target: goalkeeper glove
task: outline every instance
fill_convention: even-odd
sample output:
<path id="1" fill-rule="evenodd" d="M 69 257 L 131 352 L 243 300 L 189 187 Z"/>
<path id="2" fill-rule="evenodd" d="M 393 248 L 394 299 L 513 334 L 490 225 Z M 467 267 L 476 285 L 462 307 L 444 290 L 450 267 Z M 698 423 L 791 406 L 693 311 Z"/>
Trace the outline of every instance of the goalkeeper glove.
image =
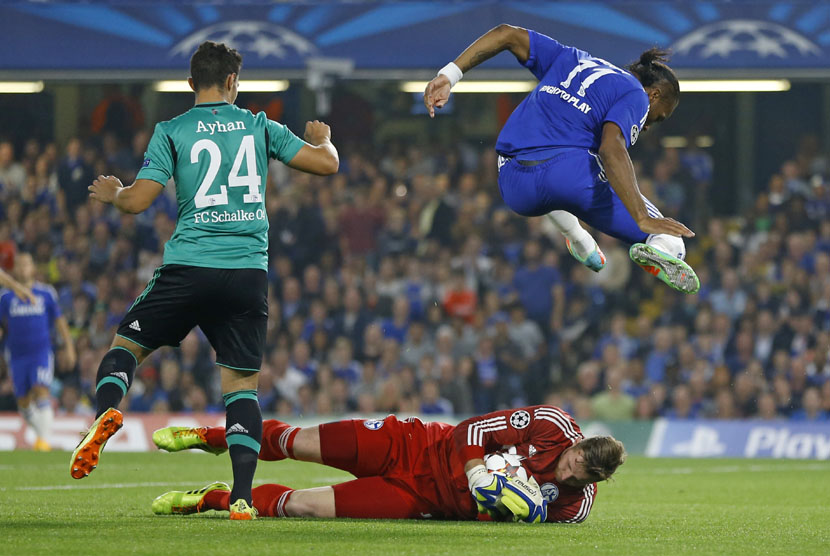
<path id="1" fill-rule="evenodd" d="M 507 478 L 506 483 L 503 488 L 500 503 L 512 512 L 514 521 L 523 521 L 529 523 L 536 523 L 545 522 L 547 515 L 547 504 L 542 496 L 540 487 L 532 477 L 525 481 L 515 477 Z"/>
<path id="2" fill-rule="evenodd" d="M 507 478 L 499 474 L 492 474 L 487 471 L 484 465 L 478 465 L 467 471 L 468 482 L 470 491 L 476 503 L 479 513 L 486 513 L 495 518 L 499 517 L 503 515 L 499 507 L 499 502 L 503 489 L 507 482 Z"/>

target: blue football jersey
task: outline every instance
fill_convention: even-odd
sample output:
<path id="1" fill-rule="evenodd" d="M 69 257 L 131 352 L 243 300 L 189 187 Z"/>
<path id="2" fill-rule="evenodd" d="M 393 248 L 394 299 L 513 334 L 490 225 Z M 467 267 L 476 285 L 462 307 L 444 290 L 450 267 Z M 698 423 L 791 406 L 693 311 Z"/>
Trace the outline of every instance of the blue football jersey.
<path id="1" fill-rule="evenodd" d="M 635 143 L 647 116 L 649 105 L 648 96 L 637 78 L 627 71 L 573 47 L 566 46 L 543 34 L 530 31 L 530 55 L 524 64 L 539 80 L 538 85 L 513 112 L 499 135 L 496 150 L 503 156 L 512 157 L 526 155 L 556 148 L 571 147 L 597 150 L 600 145 L 603 124 L 608 121 L 616 123 L 622 131 L 628 147 Z"/>
<path id="2" fill-rule="evenodd" d="M 51 332 L 54 321 L 61 316 L 61 311 L 57 302 L 57 294 L 53 287 L 46 284 L 36 283 L 31 289 L 38 301 L 35 305 L 21 300 L 11 290 L 4 290 L 0 296 L 0 321 L 6 327 L 5 342 L 5 350 L 11 359 L 52 351 L 51 336 Z"/>

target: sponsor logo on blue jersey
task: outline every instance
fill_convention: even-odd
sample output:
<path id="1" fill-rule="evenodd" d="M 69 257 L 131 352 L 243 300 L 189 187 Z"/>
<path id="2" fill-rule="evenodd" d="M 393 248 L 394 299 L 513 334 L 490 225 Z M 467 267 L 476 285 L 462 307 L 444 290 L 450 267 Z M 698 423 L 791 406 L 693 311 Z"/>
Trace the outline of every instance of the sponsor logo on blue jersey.
<path id="1" fill-rule="evenodd" d="M 40 296 L 36 296 L 36 303 L 32 304 L 27 301 L 23 301 L 17 298 L 12 298 L 9 309 L 9 315 L 12 317 L 22 317 L 44 315 L 46 311 L 44 300 Z"/>

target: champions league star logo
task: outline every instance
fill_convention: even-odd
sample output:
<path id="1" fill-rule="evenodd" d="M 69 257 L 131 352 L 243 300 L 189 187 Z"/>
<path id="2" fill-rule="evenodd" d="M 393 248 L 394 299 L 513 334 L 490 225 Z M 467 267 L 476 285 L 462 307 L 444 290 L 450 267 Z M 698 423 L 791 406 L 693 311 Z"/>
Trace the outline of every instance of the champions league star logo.
<path id="1" fill-rule="evenodd" d="M 202 42 L 209 40 L 227 44 L 245 54 L 251 53 L 257 55 L 260 60 L 270 57 L 285 58 L 291 54 L 304 58 L 317 52 L 317 47 L 312 43 L 298 34 L 288 29 L 268 22 L 250 21 L 233 21 L 213 25 L 200 30 L 188 36 L 172 48 L 170 52 L 171 56 L 180 56 L 189 57 Z"/>
<path id="2" fill-rule="evenodd" d="M 516 429 L 522 429 L 526 428 L 529 424 L 531 419 L 530 415 L 527 411 L 523 410 L 518 410 L 511 415 L 510 420 L 511 425 Z"/>
<path id="3" fill-rule="evenodd" d="M 716 56 L 726 58 L 734 53 L 752 52 L 761 58 L 773 57 L 784 58 L 797 54 L 802 56 L 821 55 L 822 51 L 817 45 L 798 33 L 786 27 L 769 22 L 757 20 L 728 20 L 701 27 L 679 39 L 671 48 L 679 55 L 694 55 L 704 59 Z"/>

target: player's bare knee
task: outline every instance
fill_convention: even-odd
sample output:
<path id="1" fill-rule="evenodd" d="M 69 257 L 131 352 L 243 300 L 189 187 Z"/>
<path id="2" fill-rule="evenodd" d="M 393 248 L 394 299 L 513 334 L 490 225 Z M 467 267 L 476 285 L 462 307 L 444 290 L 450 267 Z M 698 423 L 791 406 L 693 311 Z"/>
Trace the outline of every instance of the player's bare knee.
<path id="1" fill-rule="evenodd" d="M 259 373 L 255 371 L 242 371 L 219 365 L 222 391 L 224 394 L 241 390 L 258 390 L 258 385 Z"/>
<path id="2" fill-rule="evenodd" d="M 28 408 L 31 402 L 32 398 L 32 391 L 30 390 L 27 394 L 21 397 L 16 399 L 17 406 L 21 410 Z"/>
<path id="3" fill-rule="evenodd" d="M 285 512 L 290 517 L 318 517 L 316 514 L 316 509 L 313 503 L 310 503 L 303 495 L 303 491 L 296 491 L 287 502 L 285 506 Z"/>
<path id="4" fill-rule="evenodd" d="M 293 517 L 307 517 L 330 518 L 335 517 L 334 500 L 333 488 L 329 487 L 322 487 L 318 488 L 294 491 L 285 506 L 285 511 L 288 516 Z"/>
<path id="5" fill-rule="evenodd" d="M 152 351 L 137 344 L 121 336 L 115 336 L 110 348 L 111 349 L 118 347 L 125 349 L 131 353 L 136 359 L 137 365 L 140 365 L 152 352 Z"/>
<path id="6" fill-rule="evenodd" d="M 37 401 L 43 399 L 50 399 L 50 392 L 48 387 L 39 385 L 37 386 L 33 386 L 28 395 L 29 400 Z"/>
<path id="7" fill-rule="evenodd" d="M 293 447 L 294 458 L 298 460 L 322 463 L 320 441 L 319 427 L 315 426 L 301 429 L 297 434 L 294 440 Z"/>

